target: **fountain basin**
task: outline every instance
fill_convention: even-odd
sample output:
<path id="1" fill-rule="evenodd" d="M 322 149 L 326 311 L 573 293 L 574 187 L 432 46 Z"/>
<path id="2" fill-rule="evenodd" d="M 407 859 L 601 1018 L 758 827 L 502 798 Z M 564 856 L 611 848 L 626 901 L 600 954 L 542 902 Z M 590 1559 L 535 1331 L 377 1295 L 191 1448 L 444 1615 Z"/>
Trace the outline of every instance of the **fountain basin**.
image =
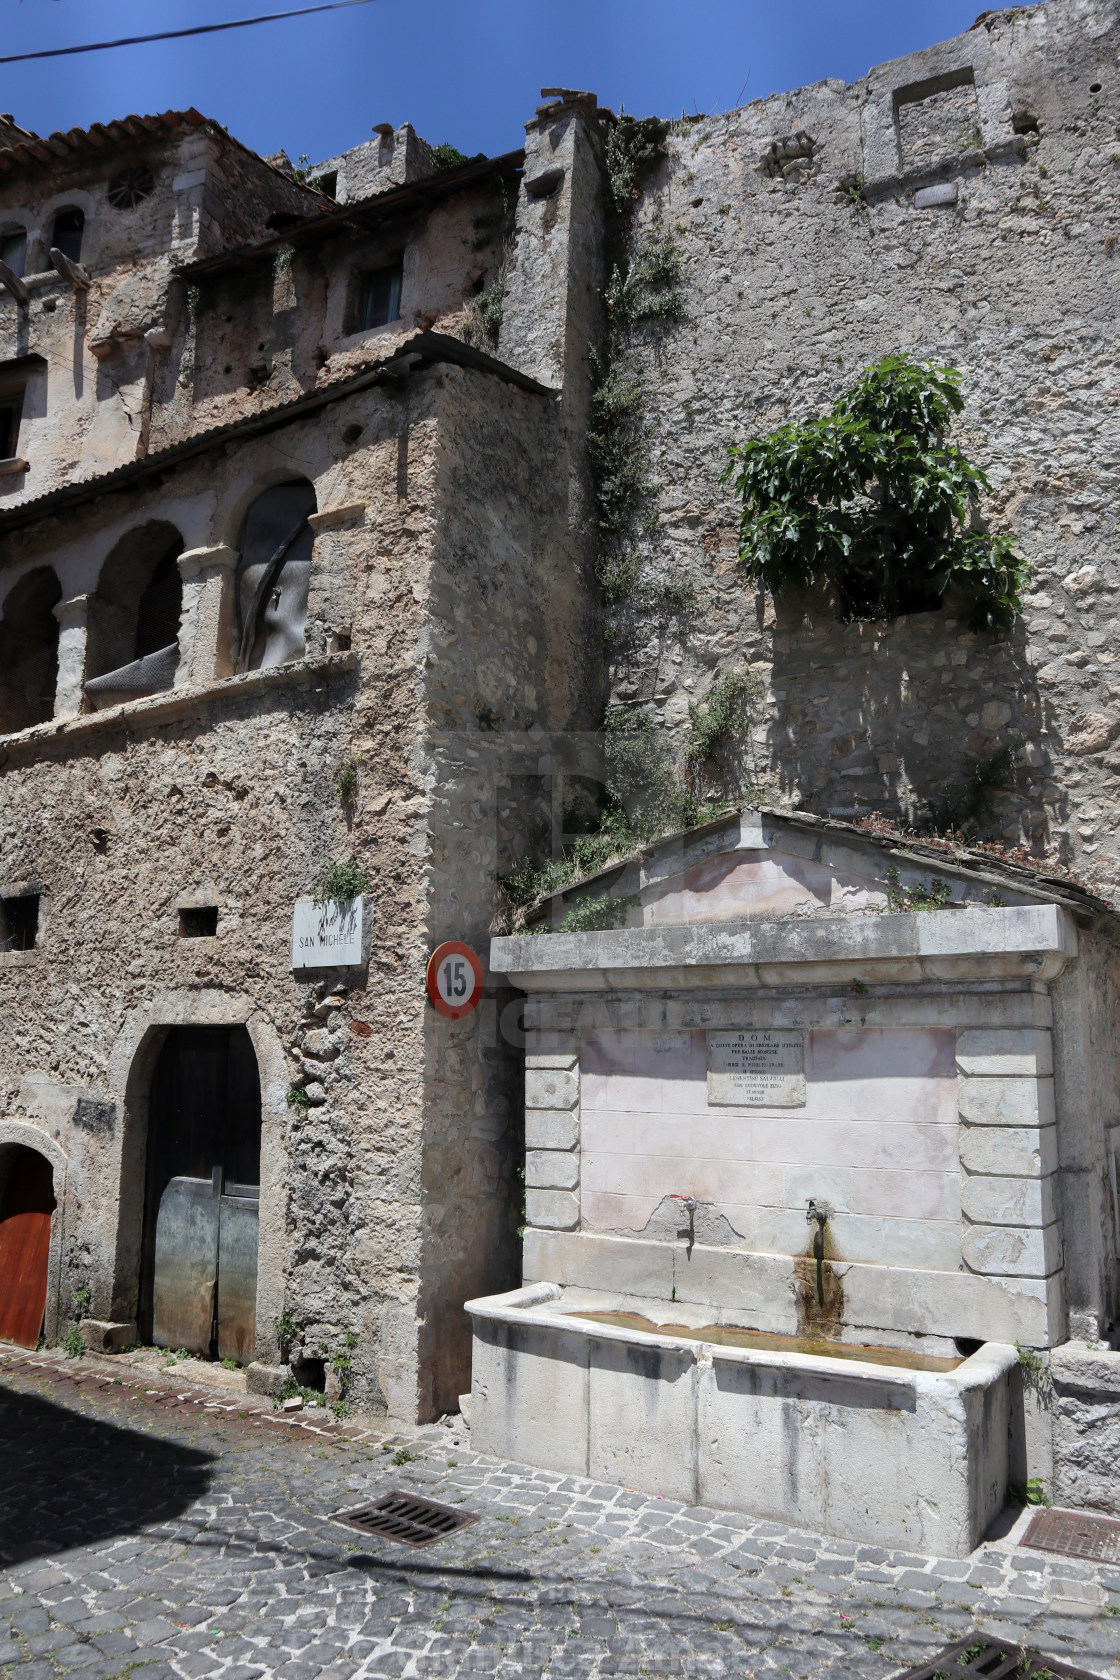
<path id="1" fill-rule="evenodd" d="M 744 1346 L 704 1340 L 705 1325 L 689 1331 L 676 1303 L 646 1302 L 642 1314 L 656 1329 L 636 1328 L 627 1302 L 543 1282 L 466 1303 L 473 1322 L 472 1443 L 476 1450 L 562 1472 L 604 1480 L 692 1504 L 735 1510 L 865 1542 L 949 1557 L 967 1557 L 1005 1502 L 1009 1463 L 1010 1377 L 1018 1361 L 1015 1348 L 990 1342 L 948 1370 L 919 1370 L 869 1357 L 833 1357 L 788 1346 Z"/>

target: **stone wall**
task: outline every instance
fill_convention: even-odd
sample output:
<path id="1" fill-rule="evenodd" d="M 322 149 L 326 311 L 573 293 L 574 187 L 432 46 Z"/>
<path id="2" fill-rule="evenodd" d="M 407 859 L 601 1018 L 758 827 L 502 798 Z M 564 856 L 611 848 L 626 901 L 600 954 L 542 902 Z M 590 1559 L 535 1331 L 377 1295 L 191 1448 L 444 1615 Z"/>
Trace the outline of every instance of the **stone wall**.
<path id="1" fill-rule="evenodd" d="M 1116 451 L 1110 412 L 1115 346 L 1116 7 L 1108 0 L 1063 0 L 989 15 L 957 40 L 880 68 L 853 86 L 827 82 L 672 127 L 665 161 L 649 176 L 636 213 L 637 229 L 669 232 L 679 252 L 687 302 L 684 320 L 632 329 L 629 364 L 642 369 L 655 490 L 636 533 L 647 589 L 615 616 L 612 698 L 642 708 L 682 741 L 690 702 L 704 697 L 718 672 L 753 670 L 765 689 L 752 729 L 753 777 L 768 799 L 842 816 L 879 809 L 923 823 L 960 808 L 970 768 L 1009 746 L 1015 775 L 983 817 L 984 834 L 1066 862 L 1108 894 L 1120 890 L 1120 857 L 1107 810 L 1120 789 L 1120 691 L 1110 671 L 1117 652 Z M 1013 530 L 1037 572 L 1021 618 L 1005 637 L 970 634 L 954 605 L 881 624 L 845 624 L 826 595 L 763 599 L 746 586 L 736 559 L 736 507 L 720 477 L 729 443 L 820 412 L 875 358 L 899 351 L 961 368 L 966 404 L 956 439 L 993 477 L 987 512 L 995 528 Z M 668 582 L 693 584 L 697 603 L 676 617 L 652 601 Z M 920 209 L 914 193 L 940 182 L 954 202 Z"/>

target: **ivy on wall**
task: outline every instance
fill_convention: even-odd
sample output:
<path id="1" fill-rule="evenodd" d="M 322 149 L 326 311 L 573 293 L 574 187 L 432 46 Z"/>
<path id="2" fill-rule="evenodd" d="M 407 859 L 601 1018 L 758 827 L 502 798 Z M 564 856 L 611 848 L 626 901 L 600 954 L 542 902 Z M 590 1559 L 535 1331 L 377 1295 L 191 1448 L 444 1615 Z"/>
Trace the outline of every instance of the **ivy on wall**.
<path id="1" fill-rule="evenodd" d="M 1016 553 L 1014 536 L 989 534 L 978 519 L 978 494 L 991 488 L 988 478 L 946 435 L 963 406 L 959 371 L 898 355 L 877 361 L 820 419 L 788 424 L 733 448 L 723 481 L 730 479 L 742 503 L 738 554 L 752 582 L 761 583 L 771 594 L 825 579 L 835 587 L 847 618 L 877 620 L 938 606 L 950 588 L 960 597 L 971 629 L 1005 630 L 1013 621 L 1032 568 Z"/>

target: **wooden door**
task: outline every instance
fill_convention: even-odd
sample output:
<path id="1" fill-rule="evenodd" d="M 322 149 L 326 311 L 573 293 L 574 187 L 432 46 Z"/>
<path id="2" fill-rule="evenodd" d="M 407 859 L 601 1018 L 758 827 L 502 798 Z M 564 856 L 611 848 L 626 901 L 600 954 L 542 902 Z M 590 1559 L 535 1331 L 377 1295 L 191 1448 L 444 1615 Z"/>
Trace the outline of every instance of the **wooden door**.
<path id="1" fill-rule="evenodd" d="M 255 1341 L 255 1305 L 261 1121 L 260 1081 L 251 1041 L 244 1027 L 226 1028 L 173 1028 L 168 1034 L 153 1076 L 149 1113 L 146 1209 L 141 1301 L 142 1334 L 160 1346 L 183 1347 L 204 1357 L 252 1358 Z"/>
<path id="2" fill-rule="evenodd" d="M 47 1291 L 51 1217 L 55 1204 L 52 1167 L 46 1159 L 33 1150 L 20 1148 L 11 1160 L 0 1204 L 0 1339 L 35 1348 L 42 1327 Z"/>

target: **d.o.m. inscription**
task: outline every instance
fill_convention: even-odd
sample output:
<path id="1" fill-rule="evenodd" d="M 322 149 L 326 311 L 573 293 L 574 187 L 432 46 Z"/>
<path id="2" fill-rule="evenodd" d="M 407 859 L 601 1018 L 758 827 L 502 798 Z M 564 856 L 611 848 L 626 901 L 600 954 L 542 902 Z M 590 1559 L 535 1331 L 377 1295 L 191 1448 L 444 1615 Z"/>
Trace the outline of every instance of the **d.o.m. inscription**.
<path id="1" fill-rule="evenodd" d="M 707 1097 L 709 1105 L 732 1105 L 770 1107 L 800 1107 L 806 1104 L 806 1084 L 804 1068 L 804 1032 L 770 1029 L 745 1029 L 739 1032 L 707 1032 Z"/>

